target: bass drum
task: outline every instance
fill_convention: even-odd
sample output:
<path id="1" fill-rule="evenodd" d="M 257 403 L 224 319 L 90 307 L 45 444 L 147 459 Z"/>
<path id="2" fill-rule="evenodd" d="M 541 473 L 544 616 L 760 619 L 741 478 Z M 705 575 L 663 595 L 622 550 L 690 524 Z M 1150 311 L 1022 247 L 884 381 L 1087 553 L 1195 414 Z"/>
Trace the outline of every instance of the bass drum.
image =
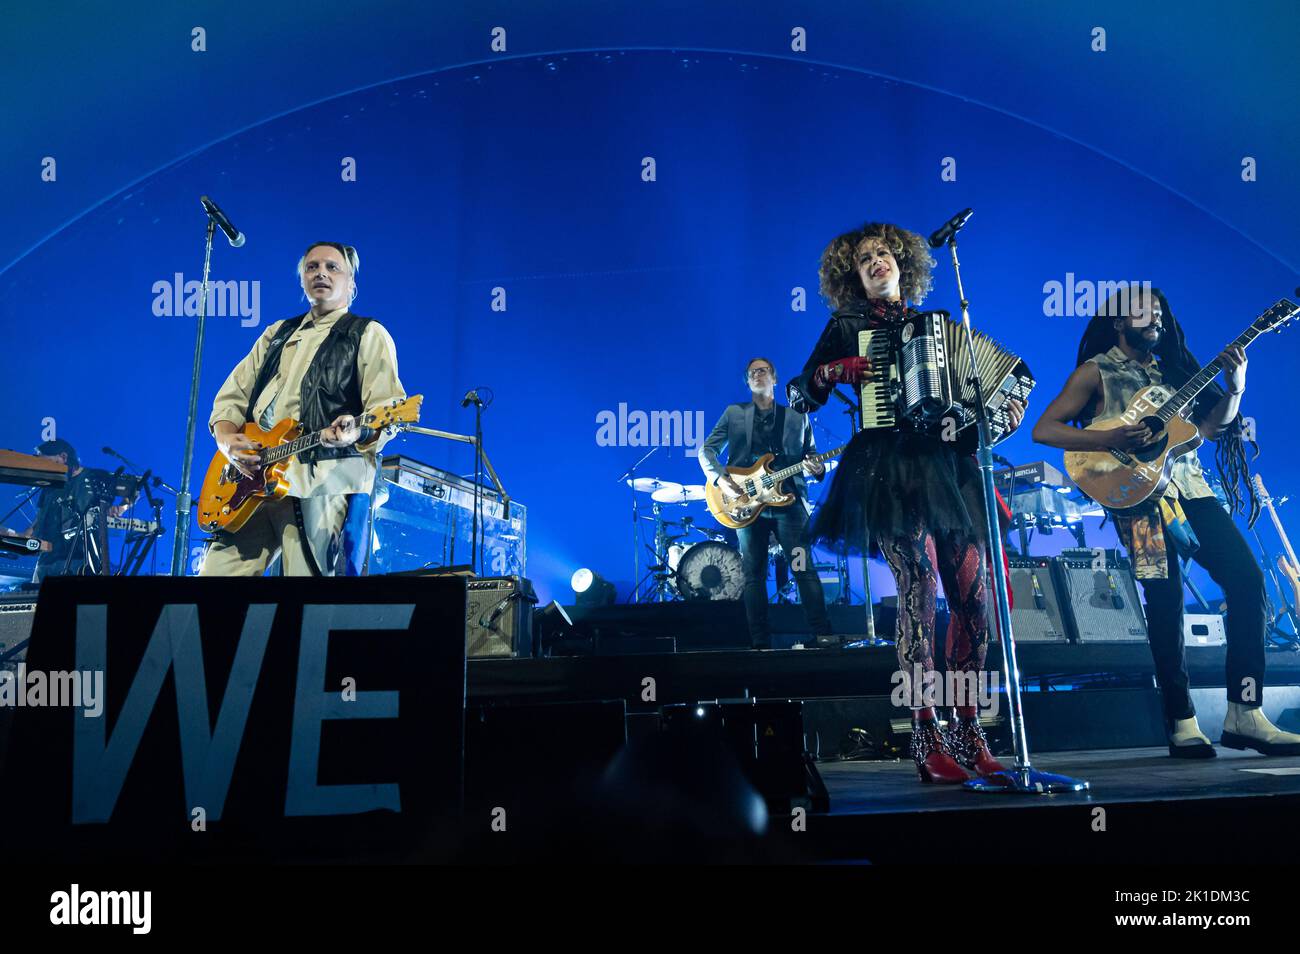
<path id="1" fill-rule="evenodd" d="M 681 556 L 676 569 L 675 579 L 678 591 L 687 601 L 738 600 L 742 599 L 744 581 L 741 555 L 737 549 L 720 542 L 708 541 L 693 545 Z"/>

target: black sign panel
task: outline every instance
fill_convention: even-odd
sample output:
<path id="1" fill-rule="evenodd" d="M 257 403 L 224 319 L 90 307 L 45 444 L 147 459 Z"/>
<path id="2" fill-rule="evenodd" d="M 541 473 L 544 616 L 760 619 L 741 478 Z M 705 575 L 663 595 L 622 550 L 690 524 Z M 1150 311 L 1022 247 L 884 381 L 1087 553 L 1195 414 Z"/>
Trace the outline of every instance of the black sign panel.
<path id="1" fill-rule="evenodd" d="M 459 578 L 372 578 L 345 579 L 49 578 L 42 587 L 25 670 L 1 688 L 18 707 L 0 786 L 2 814 L 26 854 L 75 858 L 352 860 L 413 858 L 434 851 L 458 813 L 463 784 L 463 721 L 465 690 L 465 583 Z"/>

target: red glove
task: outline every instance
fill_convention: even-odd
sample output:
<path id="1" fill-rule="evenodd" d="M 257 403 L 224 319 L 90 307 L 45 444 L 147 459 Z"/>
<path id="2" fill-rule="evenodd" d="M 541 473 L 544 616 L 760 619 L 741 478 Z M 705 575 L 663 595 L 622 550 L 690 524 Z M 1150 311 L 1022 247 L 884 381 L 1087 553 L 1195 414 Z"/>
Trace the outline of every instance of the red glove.
<path id="1" fill-rule="evenodd" d="M 867 357 L 851 356 L 838 359 L 819 366 L 814 371 L 813 380 L 816 385 L 826 391 L 841 383 L 858 386 L 864 377 L 870 373 L 871 363 Z"/>

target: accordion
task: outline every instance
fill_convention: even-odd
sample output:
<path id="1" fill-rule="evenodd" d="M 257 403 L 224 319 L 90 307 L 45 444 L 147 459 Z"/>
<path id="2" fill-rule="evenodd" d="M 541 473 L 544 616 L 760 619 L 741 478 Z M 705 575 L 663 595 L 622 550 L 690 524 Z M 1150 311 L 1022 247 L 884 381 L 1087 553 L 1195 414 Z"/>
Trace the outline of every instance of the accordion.
<path id="1" fill-rule="evenodd" d="M 861 384 L 862 429 L 896 428 L 903 422 L 922 432 L 935 434 L 948 439 L 976 424 L 976 390 L 971 378 L 970 348 L 963 325 L 950 319 L 945 312 L 935 311 L 916 315 L 896 329 L 882 328 L 859 332 L 859 355 L 871 359 L 875 379 Z M 1035 384 L 1024 361 L 984 334 L 972 330 L 975 364 L 989 417 L 991 441 L 998 442 L 1010 431 L 1008 403 L 1013 398 L 1024 402 Z"/>

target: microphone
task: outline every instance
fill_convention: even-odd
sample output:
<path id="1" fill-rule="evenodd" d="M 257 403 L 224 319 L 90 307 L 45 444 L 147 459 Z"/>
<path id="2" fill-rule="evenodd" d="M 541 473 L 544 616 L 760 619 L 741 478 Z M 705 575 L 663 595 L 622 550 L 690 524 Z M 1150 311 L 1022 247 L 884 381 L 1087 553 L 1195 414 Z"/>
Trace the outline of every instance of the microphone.
<path id="1" fill-rule="evenodd" d="M 1014 464 L 1006 458 L 998 454 L 994 453 L 990 455 L 995 462 L 1005 467 L 1014 468 Z"/>
<path id="2" fill-rule="evenodd" d="M 973 209 L 967 208 L 953 217 L 930 236 L 927 243 L 933 248 L 939 248 L 949 241 L 956 233 L 962 229 L 973 213 Z"/>
<path id="3" fill-rule="evenodd" d="M 243 233 L 238 231 L 222 211 L 207 195 L 199 197 L 205 211 L 226 235 L 231 246 L 235 248 L 241 247 L 245 244 L 246 238 Z"/>
<path id="4" fill-rule="evenodd" d="M 483 407 L 484 403 L 479 396 L 477 389 L 471 389 L 464 397 L 461 404 L 461 408 L 466 408 L 472 403 L 479 407 Z"/>

